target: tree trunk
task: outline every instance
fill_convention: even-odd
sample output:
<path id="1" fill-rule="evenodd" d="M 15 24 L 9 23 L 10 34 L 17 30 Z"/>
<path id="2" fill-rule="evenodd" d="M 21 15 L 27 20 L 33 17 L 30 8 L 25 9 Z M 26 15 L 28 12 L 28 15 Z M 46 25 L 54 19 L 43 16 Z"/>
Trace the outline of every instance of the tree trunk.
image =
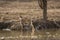
<path id="1" fill-rule="evenodd" d="M 39 7 L 42 9 L 43 9 L 43 18 L 45 22 L 47 19 L 47 0 L 38 0 Z"/>
<path id="2" fill-rule="evenodd" d="M 43 9 L 43 0 L 38 0 L 39 7 L 42 9 Z"/>
<path id="3" fill-rule="evenodd" d="M 47 20 L 47 0 L 43 0 L 43 18 L 46 22 Z"/>

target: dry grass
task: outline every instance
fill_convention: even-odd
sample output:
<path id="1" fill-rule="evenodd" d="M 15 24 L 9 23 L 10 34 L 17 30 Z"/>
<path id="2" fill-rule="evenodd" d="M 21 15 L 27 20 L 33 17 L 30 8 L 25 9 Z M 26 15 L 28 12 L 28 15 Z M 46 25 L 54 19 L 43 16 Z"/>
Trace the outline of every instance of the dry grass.
<path id="1" fill-rule="evenodd" d="M 15 21 L 18 21 L 16 22 L 17 25 L 17 22 L 20 22 L 20 19 L 19 19 L 18 15 L 23 17 L 23 21 L 22 21 L 25 24 L 25 23 L 28 23 L 28 24 L 31 23 L 31 17 L 33 19 L 33 21 L 37 20 L 37 19 L 40 19 L 43 18 L 43 14 L 42 14 L 43 12 L 42 12 L 42 9 L 39 8 L 37 1 L 32 1 L 32 2 L 19 2 L 19 1 L 8 1 L 7 3 L 6 1 L 0 1 L 0 21 L 6 20 L 7 21 L 7 20 L 15 20 Z M 54 20 L 60 21 L 60 0 L 55 1 L 55 0 L 48 0 L 48 11 L 47 12 L 48 12 L 48 20 L 54 19 Z M 48 36 L 45 35 L 44 37 L 42 37 L 42 39 L 39 38 L 39 35 L 38 38 L 36 39 L 34 37 L 31 39 L 30 37 L 29 39 L 25 39 L 24 37 L 23 39 L 20 40 L 24 40 L 25 39 L 25 40 L 46 40 L 47 39 L 47 40 L 57 40 L 58 39 L 59 40 L 59 38 L 60 36 L 58 37 L 57 35 L 56 37 L 54 36 L 48 38 Z M 32 30 L 32 32 L 31 35 L 34 35 L 34 30 Z M 11 40 L 15 40 L 15 39 L 11 39 Z M 20 38 L 17 38 L 20 39 Z M 28 18 L 26 19 L 26 18 Z M 35 29 L 33 28 L 33 29 Z M 56 38 L 58 38 L 56 39 Z M 18 23 L 19 24 L 19 23 Z M 15 24 L 14 24 L 15 25 Z M 46 37 L 45 36 L 46 36 Z M 54 38 L 55 37 L 55 38 Z"/>
<path id="2" fill-rule="evenodd" d="M 33 17 L 35 17 L 36 19 L 37 16 L 41 18 L 42 18 L 42 14 L 43 16 L 42 11 L 39 7 L 37 1 L 27 2 L 20 2 L 16 1 L 18 2 L 14 1 L 9 1 L 11 2 L 7 1 L 9 2 L 2 1 L 2 3 L 0 0 L 0 16 L 3 17 L 4 17 L 10 20 L 11 18 L 11 20 L 15 19 L 13 20 L 18 20 L 18 15 L 27 16 L 27 15 Z M 59 13 L 60 15 L 60 10 L 59 12 L 60 8 L 59 10 L 60 6 L 60 4 L 59 6 L 60 1 L 56 1 L 58 2 L 52 0 L 50 1 L 48 1 L 48 17 L 49 21 L 51 19 L 53 19 L 57 18 L 57 21 L 59 19 L 60 21 L 59 17 L 60 17 Z M 3 4 L 3 5 L 2 6 L 2 4 Z M 8 14 L 7 15 L 7 13 L 8 13 Z"/>

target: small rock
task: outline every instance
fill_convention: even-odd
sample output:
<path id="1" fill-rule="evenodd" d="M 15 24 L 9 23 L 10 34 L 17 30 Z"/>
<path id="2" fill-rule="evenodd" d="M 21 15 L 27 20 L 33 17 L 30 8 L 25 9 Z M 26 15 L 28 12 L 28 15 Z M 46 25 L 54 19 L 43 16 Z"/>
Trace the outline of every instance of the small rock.
<path id="1" fill-rule="evenodd" d="M 1 36 L 1 40 L 4 40 L 6 38 L 2 37 Z"/>
<path id="2" fill-rule="evenodd" d="M 51 35 L 51 34 L 47 36 L 49 37 L 53 36 Z"/>
<path id="3" fill-rule="evenodd" d="M 53 35 L 53 39 L 54 38 L 57 36 Z"/>
<path id="4" fill-rule="evenodd" d="M 46 32 L 46 34 L 50 34 L 50 32 Z"/>
<path id="5" fill-rule="evenodd" d="M 11 29 L 1 29 L 4 31 L 11 31 Z"/>

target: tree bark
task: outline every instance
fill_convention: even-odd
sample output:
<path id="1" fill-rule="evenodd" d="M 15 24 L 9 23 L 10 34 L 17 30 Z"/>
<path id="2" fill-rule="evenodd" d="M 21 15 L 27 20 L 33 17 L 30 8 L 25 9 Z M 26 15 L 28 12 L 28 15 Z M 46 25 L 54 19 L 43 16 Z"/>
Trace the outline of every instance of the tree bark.
<path id="1" fill-rule="evenodd" d="M 43 0 L 43 18 L 46 22 L 47 18 L 47 0 Z"/>
<path id="2" fill-rule="evenodd" d="M 43 9 L 43 18 L 45 22 L 47 19 L 47 0 L 38 0 L 39 7 L 42 9 Z"/>
<path id="3" fill-rule="evenodd" d="M 43 0 L 38 0 L 39 7 L 42 9 L 43 9 Z"/>

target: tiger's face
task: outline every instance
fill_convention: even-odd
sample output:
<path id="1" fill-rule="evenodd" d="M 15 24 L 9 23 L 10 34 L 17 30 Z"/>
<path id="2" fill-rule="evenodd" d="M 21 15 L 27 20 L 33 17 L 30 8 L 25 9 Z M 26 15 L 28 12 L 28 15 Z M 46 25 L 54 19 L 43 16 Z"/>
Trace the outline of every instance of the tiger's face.
<path id="1" fill-rule="evenodd" d="M 22 24 L 25 25 L 30 25 L 31 23 L 31 22 L 30 18 L 22 18 Z"/>
<path id="2" fill-rule="evenodd" d="M 31 29 L 32 28 L 31 25 L 31 19 L 27 17 L 23 18 L 22 19 L 22 24 L 24 29 Z"/>

